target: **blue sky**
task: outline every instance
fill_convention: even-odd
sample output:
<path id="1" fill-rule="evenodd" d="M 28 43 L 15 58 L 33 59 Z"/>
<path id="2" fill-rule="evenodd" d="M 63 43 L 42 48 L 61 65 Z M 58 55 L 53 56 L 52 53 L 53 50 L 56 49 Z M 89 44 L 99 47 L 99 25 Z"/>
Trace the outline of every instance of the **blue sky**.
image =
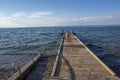
<path id="1" fill-rule="evenodd" d="M 57 26 L 82 25 L 119 25 L 120 23 L 120 0 L 0 0 L 0 27 L 18 27 L 43 26 Z"/>

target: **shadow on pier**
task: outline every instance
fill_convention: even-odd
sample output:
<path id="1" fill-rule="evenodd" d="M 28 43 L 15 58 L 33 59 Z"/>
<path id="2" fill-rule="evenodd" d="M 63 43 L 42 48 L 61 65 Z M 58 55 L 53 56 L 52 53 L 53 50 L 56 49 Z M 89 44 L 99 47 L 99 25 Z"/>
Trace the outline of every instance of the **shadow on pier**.
<path id="1" fill-rule="evenodd" d="M 68 60 L 64 57 L 62 53 L 63 53 L 63 47 L 62 47 L 59 57 L 57 68 L 55 75 L 56 77 L 60 76 L 60 74 L 62 59 L 65 63 L 65 66 L 66 64 L 70 73 L 70 80 L 76 80 L 75 72 L 74 71 L 71 65 Z M 70 47 L 68 46 L 63 46 L 66 47 Z M 64 79 L 64 78 L 63 77 L 63 79 Z M 65 79 L 66 79 L 66 78 L 65 77 Z"/>
<path id="2" fill-rule="evenodd" d="M 76 80 L 75 75 L 75 73 L 72 67 L 69 62 L 69 61 L 66 60 L 64 56 L 62 57 L 68 67 L 70 72 L 70 76 L 71 80 Z"/>

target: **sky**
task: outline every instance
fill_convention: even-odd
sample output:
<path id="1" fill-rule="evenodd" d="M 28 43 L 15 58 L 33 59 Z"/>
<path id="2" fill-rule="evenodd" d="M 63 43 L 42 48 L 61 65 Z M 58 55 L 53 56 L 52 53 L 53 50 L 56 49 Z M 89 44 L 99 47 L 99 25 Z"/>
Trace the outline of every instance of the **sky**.
<path id="1" fill-rule="evenodd" d="M 0 0 L 0 28 L 11 27 L 39 27 L 48 26 L 46 27 L 53 26 L 63 26 L 82 25 L 120 25 L 120 0 Z"/>

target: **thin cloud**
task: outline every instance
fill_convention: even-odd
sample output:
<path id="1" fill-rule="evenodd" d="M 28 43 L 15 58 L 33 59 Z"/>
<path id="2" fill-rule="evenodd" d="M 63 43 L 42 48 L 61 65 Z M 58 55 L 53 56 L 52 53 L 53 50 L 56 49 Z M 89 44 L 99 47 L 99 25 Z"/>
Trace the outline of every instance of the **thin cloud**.
<path id="1" fill-rule="evenodd" d="M 54 17 L 52 17 L 53 12 L 51 11 L 40 11 L 36 12 L 28 12 L 30 13 L 24 12 L 17 12 L 7 15 L 4 13 L 0 12 L 0 27 L 11 27 L 9 26 L 15 27 L 19 27 L 34 26 L 45 26 L 43 25 L 47 26 L 56 24 L 55 21 L 56 21 Z M 33 18 L 37 18 L 35 19 L 33 21 Z M 43 18 L 40 18 L 41 17 Z"/>
<path id="2" fill-rule="evenodd" d="M 50 17 L 48 16 L 53 14 L 53 12 L 51 11 L 40 11 L 36 12 L 32 12 L 28 13 L 24 12 L 17 12 L 12 14 L 11 17 L 15 18 L 22 17 L 35 18 L 46 17 Z M 1 12 L 0 15 L 3 15 Z"/>
<path id="3" fill-rule="evenodd" d="M 69 21 L 64 19 L 66 18 L 54 17 L 53 13 L 54 14 L 55 13 L 51 11 L 47 11 L 43 12 L 39 11 L 40 12 L 32 12 L 30 13 L 29 11 L 29 13 L 23 12 L 19 12 L 13 13 L 9 15 L 7 15 L 3 13 L 0 15 L 3 16 L 4 14 L 4 19 L 0 17 L 0 22 L 1 20 L 0 25 L 1 28 L 8 27 L 23 27 L 38 26 L 55 26 L 59 25 L 66 24 L 66 20 L 67 22 Z M 28 16 L 33 16 L 31 17 Z M 24 13 L 24 15 L 22 14 Z"/>
<path id="4" fill-rule="evenodd" d="M 89 22 L 96 21 L 105 20 L 112 19 L 112 16 L 97 16 L 95 17 L 88 17 L 76 18 L 72 19 L 72 21 L 79 22 Z"/>
<path id="5" fill-rule="evenodd" d="M 71 22 L 69 22 L 73 24 L 84 25 L 102 25 L 100 24 L 105 25 L 119 25 L 120 23 L 120 15 L 112 15 L 114 14 L 107 16 L 101 16 L 89 17 L 75 18 L 71 19 Z"/>
<path id="6" fill-rule="evenodd" d="M 23 17 L 27 15 L 25 12 L 15 12 L 17 13 L 13 13 L 12 16 L 13 17 L 17 18 L 18 17 Z"/>
<path id="7" fill-rule="evenodd" d="M 34 18 L 46 17 L 53 14 L 54 13 L 50 11 L 47 11 L 43 12 L 36 12 L 32 13 L 27 17 Z"/>
<path id="8" fill-rule="evenodd" d="M 111 14 L 116 15 L 120 15 L 120 12 L 114 12 Z"/>
<path id="9" fill-rule="evenodd" d="M 66 17 L 56 17 L 53 15 L 57 15 L 53 13 L 55 12 L 49 11 L 39 11 L 37 12 L 28 12 L 30 13 L 24 12 L 18 12 L 10 14 L 9 15 L 4 13 L 0 12 L 0 27 L 11 27 L 9 26 L 14 27 L 25 27 L 29 26 L 27 27 L 32 26 L 57 26 L 61 25 L 59 26 L 72 25 L 82 25 L 97 24 L 97 25 L 101 24 L 105 25 L 103 24 L 120 24 L 120 15 L 116 15 L 114 14 L 107 16 L 100 16 L 88 17 L 72 18 L 72 19 L 68 17 L 64 18 Z"/>
<path id="10" fill-rule="evenodd" d="M 0 17 L 3 16 L 5 15 L 1 12 L 0 13 Z"/>
<path id="11" fill-rule="evenodd" d="M 0 12 L 0 27 L 8 26 L 12 24 L 11 20 L 10 22 L 11 18 L 11 17 L 5 15 L 4 13 Z"/>

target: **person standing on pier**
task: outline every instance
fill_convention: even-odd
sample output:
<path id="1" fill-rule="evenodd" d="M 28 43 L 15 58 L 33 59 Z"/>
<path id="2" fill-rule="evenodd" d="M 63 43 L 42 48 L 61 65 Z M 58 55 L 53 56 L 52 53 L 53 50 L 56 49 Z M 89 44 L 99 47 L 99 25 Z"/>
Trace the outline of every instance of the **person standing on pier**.
<path id="1" fill-rule="evenodd" d="M 63 28 L 61 31 L 61 35 L 64 39 L 65 37 L 65 33 Z"/>
<path id="2" fill-rule="evenodd" d="M 74 29 L 72 29 L 72 32 L 75 36 L 75 32 Z"/>
<path id="3" fill-rule="evenodd" d="M 68 30 L 66 33 L 66 40 L 68 41 L 70 38 L 70 32 Z"/>
<path id="4" fill-rule="evenodd" d="M 61 33 L 61 35 L 64 35 L 64 30 L 62 28 Z"/>

